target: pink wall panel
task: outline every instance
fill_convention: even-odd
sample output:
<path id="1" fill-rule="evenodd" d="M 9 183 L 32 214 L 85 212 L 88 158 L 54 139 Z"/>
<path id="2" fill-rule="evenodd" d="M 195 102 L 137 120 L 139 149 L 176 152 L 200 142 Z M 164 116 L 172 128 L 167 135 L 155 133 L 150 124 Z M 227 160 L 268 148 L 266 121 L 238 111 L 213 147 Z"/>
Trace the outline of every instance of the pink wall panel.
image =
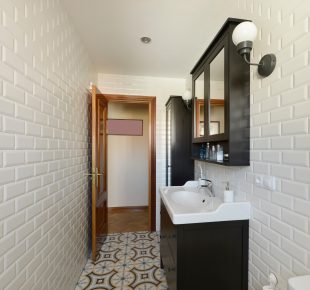
<path id="1" fill-rule="evenodd" d="M 143 120 L 123 119 L 108 119 L 107 122 L 107 134 L 110 135 L 118 135 L 137 136 L 143 136 Z"/>

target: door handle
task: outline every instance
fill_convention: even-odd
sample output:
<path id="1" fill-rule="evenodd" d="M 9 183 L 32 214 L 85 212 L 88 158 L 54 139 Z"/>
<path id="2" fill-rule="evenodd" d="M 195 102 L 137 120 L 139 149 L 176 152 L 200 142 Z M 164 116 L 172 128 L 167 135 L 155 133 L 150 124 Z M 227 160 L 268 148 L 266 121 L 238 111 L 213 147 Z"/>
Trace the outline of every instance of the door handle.
<path id="1" fill-rule="evenodd" d="M 95 172 L 85 174 L 85 176 L 91 176 L 92 178 L 92 182 L 94 182 L 96 186 L 97 188 L 98 186 L 98 180 L 99 182 L 98 176 L 103 176 L 103 174 L 99 173 L 98 172 L 98 168 L 95 168 Z"/>
<path id="2" fill-rule="evenodd" d="M 85 176 L 91 176 L 98 175 L 96 176 L 101 176 L 104 174 L 96 173 L 87 173 L 89 174 L 85 174 Z"/>

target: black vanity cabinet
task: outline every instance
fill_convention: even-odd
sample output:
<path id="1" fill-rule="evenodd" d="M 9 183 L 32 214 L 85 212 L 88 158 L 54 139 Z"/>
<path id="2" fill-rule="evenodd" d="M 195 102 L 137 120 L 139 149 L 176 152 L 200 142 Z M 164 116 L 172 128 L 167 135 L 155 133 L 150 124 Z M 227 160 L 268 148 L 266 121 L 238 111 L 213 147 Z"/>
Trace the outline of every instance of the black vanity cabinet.
<path id="1" fill-rule="evenodd" d="M 180 96 L 170 96 L 170 97 L 166 104 L 166 176 L 166 186 L 173 186 L 184 185 L 185 182 L 194 179 L 194 163 L 191 157 L 191 125 L 191 109 Z"/>
<path id="2" fill-rule="evenodd" d="M 200 145 L 209 143 L 210 147 L 219 145 L 223 146 L 225 157 L 223 161 L 205 160 L 204 161 L 231 166 L 249 165 L 249 152 L 250 104 L 250 70 L 249 66 L 240 55 L 232 41 L 232 34 L 235 27 L 245 20 L 229 18 L 222 27 L 191 72 L 192 76 L 193 110 L 192 122 L 193 126 L 193 158 L 200 160 Z"/>
<path id="3" fill-rule="evenodd" d="M 248 290 L 248 240 L 249 236 L 248 227 L 248 220 L 205 223 L 178 225 L 173 224 L 163 202 L 161 204 L 161 234 L 160 249 L 162 265 L 165 271 L 167 281 L 169 290 Z"/>

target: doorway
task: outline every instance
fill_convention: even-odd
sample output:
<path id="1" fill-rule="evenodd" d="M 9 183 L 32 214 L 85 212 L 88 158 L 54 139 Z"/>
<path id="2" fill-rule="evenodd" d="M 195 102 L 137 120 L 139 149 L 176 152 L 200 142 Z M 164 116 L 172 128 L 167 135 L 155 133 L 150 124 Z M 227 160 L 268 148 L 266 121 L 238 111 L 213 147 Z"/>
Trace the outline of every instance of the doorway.
<path id="1" fill-rule="evenodd" d="M 98 98 L 102 98 L 106 100 L 108 104 L 108 117 L 109 115 L 109 107 L 111 108 L 119 105 L 123 107 L 135 105 L 138 107 L 145 107 L 148 117 L 146 134 L 147 142 L 146 154 L 145 156 L 147 160 L 145 171 L 147 179 L 146 190 L 147 188 L 146 206 L 137 205 L 137 206 L 132 205 L 119 207 L 113 206 L 113 203 L 110 203 L 111 207 L 108 208 L 108 232 L 122 232 L 130 230 L 131 228 L 142 229 L 151 231 L 155 231 L 156 225 L 156 146 L 156 125 L 155 121 L 156 111 L 156 98 L 154 97 L 130 96 L 122 95 L 100 94 L 99 93 Z M 107 151 L 108 151 L 107 155 L 108 161 L 110 156 L 109 151 L 110 142 L 108 142 Z M 108 203 L 109 201 L 109 177 L 108 178 L 107 186 L 108 188 Z M 109 165 L 107 173 L 109 175 Z M 119 183 L 123 182 L 120 178 Z"/>

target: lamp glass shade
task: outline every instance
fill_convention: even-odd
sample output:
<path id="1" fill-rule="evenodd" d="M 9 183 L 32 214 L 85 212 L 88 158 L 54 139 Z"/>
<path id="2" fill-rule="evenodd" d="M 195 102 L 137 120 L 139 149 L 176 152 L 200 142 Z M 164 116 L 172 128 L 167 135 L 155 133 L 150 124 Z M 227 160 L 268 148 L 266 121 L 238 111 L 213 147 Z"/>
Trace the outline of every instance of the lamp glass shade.
<path id="1" fill-rule="evenodd" d="M 190 100 L 192 98 L 191 93 L 192 92 L 188 89 L 186 89 L 184 93 L 184 98 L 183 96 L 184 100 Z"/>
<path id="2" fill-rule="evenodd" d="M 255 39 L 257 35 L 257 29 L 254 23 L 249 21 L 245 21 L 236 26 L 236 27 L 233 32 L 232 37 L 233 42 L 236 46 L 237 45 L 242 42 L 247 41 L 251 41 L 252 43 Z"/>

